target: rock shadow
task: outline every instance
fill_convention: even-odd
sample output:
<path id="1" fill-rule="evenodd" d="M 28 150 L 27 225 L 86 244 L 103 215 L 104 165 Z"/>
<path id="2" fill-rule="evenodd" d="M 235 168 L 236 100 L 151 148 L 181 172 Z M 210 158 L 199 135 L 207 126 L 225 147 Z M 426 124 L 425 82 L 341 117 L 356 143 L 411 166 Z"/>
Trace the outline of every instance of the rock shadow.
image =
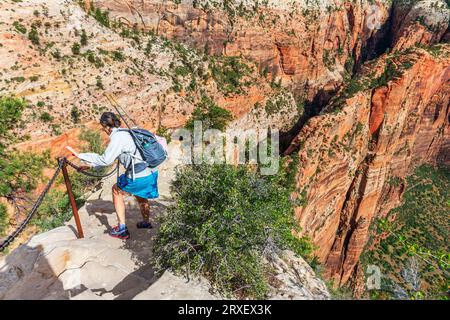
<path id="1" fill-rule="evenodd" d="M 116 300 L 122 300 L 131 299 L 145 290 L 158 280 L 159 276 L 155 272 L 151 260 L 153 244 L 153 239 L 156 235 L 159 229 L 159 225 L 156 218 L 165 212 L 167 206 L 155 200 L 149 200 L 150 206 L 150 217 L 153 228 L 149 229 L 138 229 L 135 224 L 142 220 L 138 204 L 134 197 L 126 197 L 126 218 L 127 224 L 130 234 L 130 238 L 123 241 L 122 249 L 129 251 L 132 259 L 138 268 L 128 275 L 111 290 L 107 290 L 103 288 L 91 289 L 94 293 L 101 296 L 107 293 L 112 293 Z M 107 215 L 111 214 L 115 216 L 109 218 L 116 222 L 114 204 L 110 201 L 106 201 L 102 199 L 89 200 L 86 204 L 86 210 L 90 216 L 95 216 L 105 228 L 105 233 L 108 233 L 112 226 Z M 147 283 L 147 286 L 135 286 L 137 278 Z"/>
<path id="2" fill-rule="evenodd" d="M 15 249 L 4 257 L 0 262 L 0 300 L 40 300 L 44 299 L 59 300 L 67 300 L 83 292 L 88 289 L 81 283 L 76 272 L 64 275 L 67 281 L 66 286 L 69 288 L 64 288 L 63 282 L 59 279 L 59 275 L 54 270 L 44 254 L 42 245 L 31 247 L 25 244 Z M 66 274 L 71 270 L 65 270 Z"/>

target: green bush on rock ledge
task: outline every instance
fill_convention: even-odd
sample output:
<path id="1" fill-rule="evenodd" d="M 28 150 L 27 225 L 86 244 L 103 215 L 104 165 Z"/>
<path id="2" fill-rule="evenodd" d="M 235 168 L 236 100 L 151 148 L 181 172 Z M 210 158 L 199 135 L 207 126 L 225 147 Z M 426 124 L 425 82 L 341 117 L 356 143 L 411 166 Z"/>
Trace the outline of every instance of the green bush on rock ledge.
<path id="1" fill-rule="evenodd" d="M 189 275 L 203 275 L 222 293 L 241 297 L 264 298 L 268 291 L 267 276 L 269 271 L 263 262 L 264 250 L 269 243 L 273 243 L 279 248 L 292 250 L 297 254 L 307 258 L 311 256 L 313 248 L 309 240 L 305 238 L 297 238 L 292 235 L 293 230 L 298 230 L 294 217 L 292 205 L 290 200 L 291 186 L 288 182 L 288 176 L 283 172 L 276 176 L 263 176 L 244 166 L 236 167 L 225 165 L 202 165 L 200 166 L 186 166 L 178 171 L 172 188 L 175 204 L 169 208 L 167 214 L 161 218 L 161 227 L 155 242 L 154 261 L 158 269 L 169 269 Z"/>
<path id="2" fill-rule="evenodd" d="M 8 218 L 6 206 L 2 204 L 0 204 L 0 236 L 3 236 L 5 232 L 5 231 L 8 227 Z"/>

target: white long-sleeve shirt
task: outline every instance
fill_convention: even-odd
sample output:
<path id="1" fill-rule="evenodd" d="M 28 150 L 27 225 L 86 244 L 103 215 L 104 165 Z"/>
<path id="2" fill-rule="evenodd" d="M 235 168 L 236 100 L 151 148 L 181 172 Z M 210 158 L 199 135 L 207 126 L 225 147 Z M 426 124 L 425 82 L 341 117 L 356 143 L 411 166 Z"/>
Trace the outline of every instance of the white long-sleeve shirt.
<path id="1" fill-rule="evenodd" d="M 94 153 L 81 153 L 77 156 L 82 160 L 88 163 L 95 168 L 109 166 L 118 158 L 120 163 L 127 169 L 131 161 L 135 164 L 144 162 L 138 150 L 130 133 L 126 131 L 119 131 L 120 128 L 113 128 L 110 137 L 110 141 L 104 153 L 101 155 Z M 134 178 L 137 178 L 146 176 L 158 170 L 147 167 L 146 169 L 138 173 L 135 173 Z M 128 177 L 132 178 L 133 171 L 131 168 Z"/>

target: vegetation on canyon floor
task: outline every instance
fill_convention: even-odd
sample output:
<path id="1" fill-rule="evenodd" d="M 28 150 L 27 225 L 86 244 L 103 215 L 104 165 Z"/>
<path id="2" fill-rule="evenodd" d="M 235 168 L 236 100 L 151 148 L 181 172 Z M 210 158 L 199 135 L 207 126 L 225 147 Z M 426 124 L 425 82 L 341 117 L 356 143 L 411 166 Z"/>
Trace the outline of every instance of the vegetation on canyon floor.
<path id="1" fill-rule="evenodd" d="M 417 58 L 417 48 L 412 47 L 401 51 L 394 51 L 386 54 L 383 61 L 379 62 L 370 61 L 365 68 L 369 70 L 377 69 L 371 64 L 379 63 L 383 64 L 382 72 L 376 73 L 375 71 L 358 73 L 353 76 L 348 78 L 342 89 L 336 97 L 331 100 L 329 110 L 333 112 L 339 112 L 345 104 L 346 100 L 355 96 L 359 93 L 366 90 L 372 90 L 380 87 L 387 86 L 390 81 L 400 78 L 402 74 L 413 66 L 415 61 Z"/>
<path id="2" fill-rule="evenodd" d="M 402 204 L 391 211 L 386 217 L 375 222 L 372 239 L 367 243 L 367 248 L 361 259 L 365 269 L 368 265 L 374 265 L 379 267 L 382 275 L 381 290 L 370 290 L 371 298 L 382 299 L 449 299 L 448 288 L 450 283 L 449 270 L 450 256 L 448 243 L 450 226 L 448 216 L 450 208 L 450 169 L 442 167 L 435 168 L 429 165 L 422 165 L 416 169 L 414 173 L 406 179 L 407 185 Z"/>
<path id="3" fill-rule="evenodd" d="M 186 123 L 185 127 L 189 129 L 194 129 L 194 121 L 202 121 L 202 130 L 213 129 L 217 129 L 221 131 L 225 130 L 226 126 L 232 119 L 232 115 L 229 111 L 222 108 L 217 105 L 211 98 L 207 96 L 203 96 L 200 102 L 196 104 L 196 107 L 193 112 L 190 120 Z"/>

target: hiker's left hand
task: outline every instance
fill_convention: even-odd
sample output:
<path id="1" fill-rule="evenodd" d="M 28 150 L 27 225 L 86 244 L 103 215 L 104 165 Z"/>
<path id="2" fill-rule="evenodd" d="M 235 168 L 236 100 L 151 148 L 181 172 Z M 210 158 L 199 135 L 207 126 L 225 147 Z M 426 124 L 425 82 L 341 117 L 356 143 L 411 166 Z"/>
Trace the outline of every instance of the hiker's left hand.
<path id="1" fill-rule="evenodd" d="M 80 170 L 83 171 L 93 168 L 91 166 L 87 165 L 79 165 Z"/>
<path id="2" fill-rule="evenodd" d="M 73 156 L 78 157 L 78 153 L 71 147 L 70 146 L 66 146 L 65 149 L 72 153 Z"/>

